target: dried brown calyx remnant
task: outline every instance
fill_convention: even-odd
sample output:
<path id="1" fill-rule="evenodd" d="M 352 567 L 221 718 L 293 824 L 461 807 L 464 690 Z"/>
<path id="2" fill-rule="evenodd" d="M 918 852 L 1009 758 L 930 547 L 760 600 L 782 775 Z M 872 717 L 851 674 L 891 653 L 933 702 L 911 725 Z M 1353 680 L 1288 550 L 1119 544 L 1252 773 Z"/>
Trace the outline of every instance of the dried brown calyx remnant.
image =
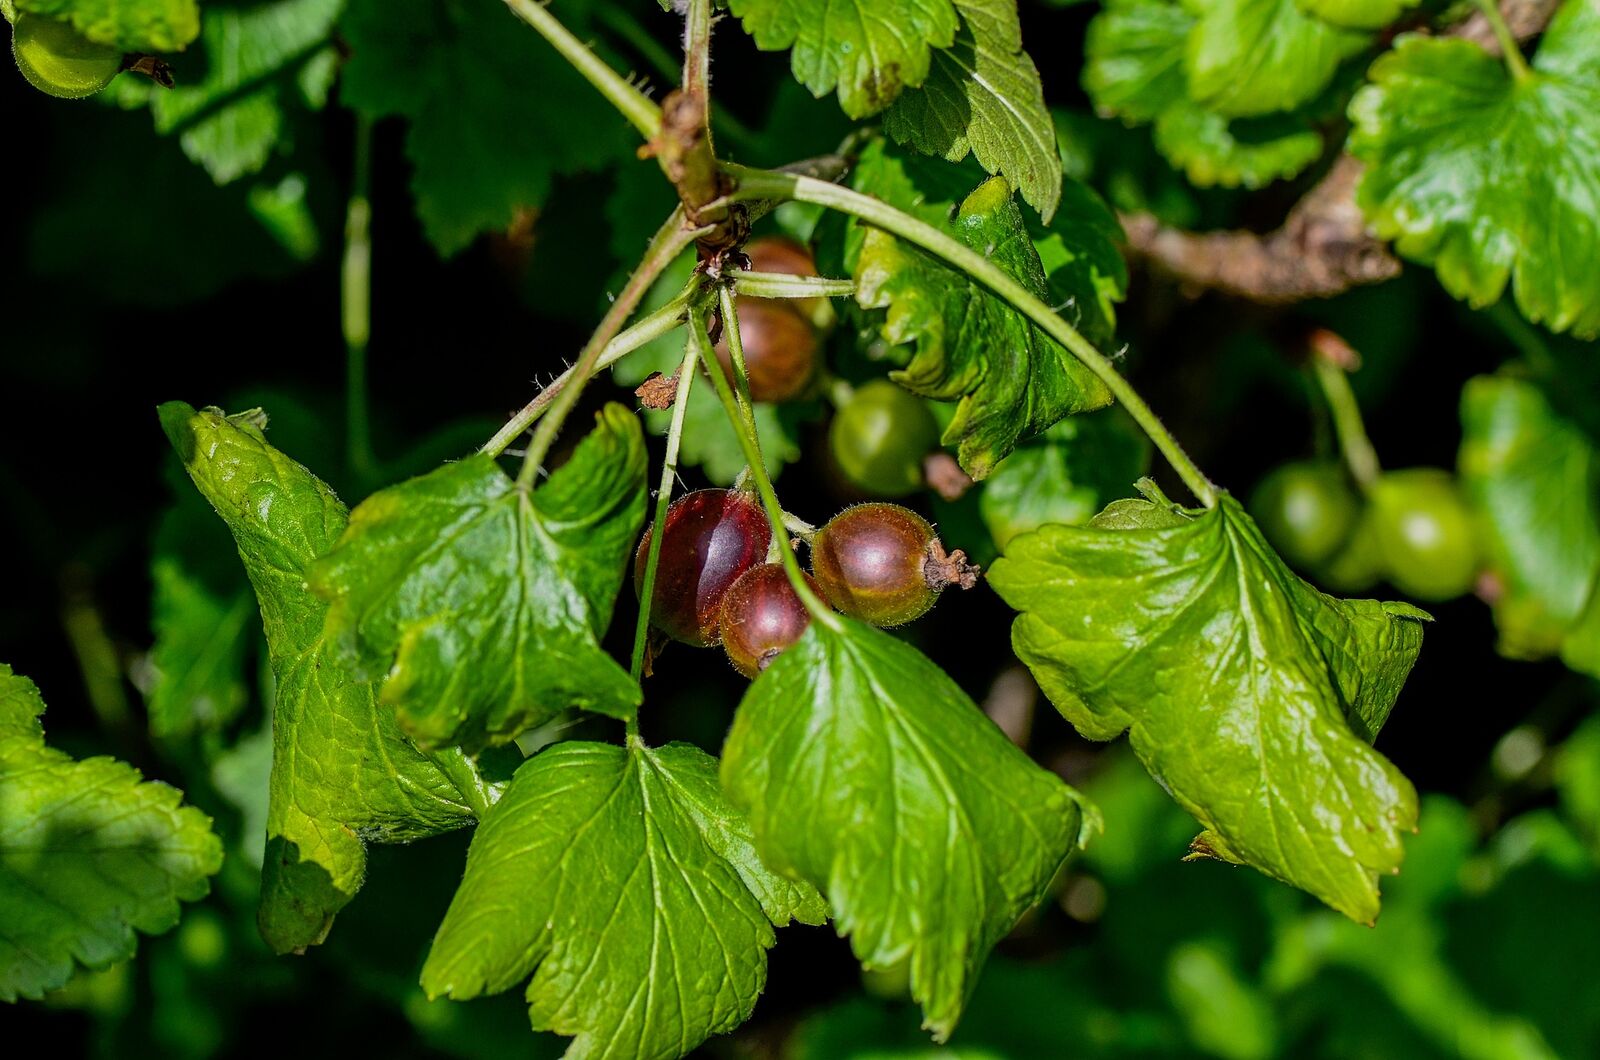
<path id="1" fill-rule="evenodd" d="M 659 372 L 653 372 L 634 390 L 643 408 L 654 410 L 663 410 L 671 408 L 674 403 L 679 379 L 677 374 L 666 376 Z"/>
<path id="2" fill-rule="evenodd" d="M 733 190 L 733 180 L 718 167 L 707 128 L 708 109 L 704 94 L 677 89 L 667 95 L 661 104 L 662 122 L 659 136 L 650 149 L 677 190 L 690 227 L 712 226 L 696 243 L 702 261 L 720 263 L 721 256 L 740 247 L 750 232 L 746 210 L 739 204 L 730 205 L 723 201 Z"/>
<path id="3" fill-rule="evenodd" d="M 923 567 L 924 579 L 929 587 L 938 590 L 955 585 L 965 590 L 975 587 L 982 568 L 969 562 L 963 550 L 958 549 L 947 552 L 939 538 L 934 538 L 927 546 Z"/>

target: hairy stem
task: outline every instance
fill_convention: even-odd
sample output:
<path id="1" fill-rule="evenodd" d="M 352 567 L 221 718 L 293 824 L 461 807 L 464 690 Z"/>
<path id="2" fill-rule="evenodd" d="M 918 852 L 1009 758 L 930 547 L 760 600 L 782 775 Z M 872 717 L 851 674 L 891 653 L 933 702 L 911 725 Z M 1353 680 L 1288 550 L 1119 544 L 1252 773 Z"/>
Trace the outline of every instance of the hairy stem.
<path id="1" fill-rule="evenodd" d="M 640 347 L 680 327 L 686 318 L 688 301 L 686 295 L 680 295 L 659 309 L 647 315 L 620 333 L 608 343 L 594 365 L 597 374 Z M 571 384 L 575 377 L 575 368 L 570 368 L 562 373 L 512 417 L 479 451 L 498 456 L 519 435 L 536 421 L 565 387 Z"/>
<path id="2" fill-rule="evenodd" d="M 654 236 L 643 258 L 587 343 L 571 373 L 577 384 L 562 387 L 536 429 L 517 480 L 519 487 L 527 488 L 539 470 L 564 420 L 576 403 L 584 385 L 594 374 L 601 355 L 664 269 L 696 239 L 696 231 L 684 227 L 682 210 L 674 210 Z"/>
<path id="3" fill-rule="evenodd" d="M 639 594 L 640 606 L 629 672 L 636 682 L 641 678 L 655 581 L 662 545 L 663 529 L 677 473 L 677 464 L 686 411 L 697 365 L 699 351 L 694 340 L 686 339 L 685 354 L 680 366 L 672 416 L 666 438 L 665 452 L 650 533 L 650 544 Z"/>
<path id="4" fill-rule="evenodd" d="M 1314 354 L 1311 360 L 1314 373 L 1331 412 L 1333 424 L 1339 447 L 1351 476 L 1362 491 L 1367 492 L 1379 476 L 1381 469 L 1376 451 L 1367 435 L 1359 408 L 1345 369 L 1322 355 Z"/>
<path id="5" fill-rule="evenodd" d="M 712 0 L 689 0 L 685 18 L 684 43 L 684 56 L 682 88 L 686 93 L 699 96 L 707 100 L 707 115 L 709 115 L 709 56 L 712 27 Z"/>
<path id="6" fill-rule="evenodd" d="M 1100 352 L 1071 325 L 992 262 L 945 233 L 877 199 L 834 184 L 803 176 L 728 166 L 738 182 L 735 200 L 783 199 L 810 202 L 853 215 L 914 244 L 978 281 L 1065 347 L 1106 385 L 1161 452 L 1197 499 L 1208 508 L 1217 504 L 1217 489 L 1188 456 L 1144 400 Z"/>
<path id="7" fill-rule="evenodd" d="M 780 559 L 793 589 L 815 620 L 837 630 L 839 621 L 832 611 L 809 587 L 792 548 L 788 544 L 787 517 L 779 502 L 761 455 L 758 435 L 753 422 L 745 419 L 720 364 L 712 353 L 703 313 L 691 313 L 689 324 L 690 343 L 697 347 L 728 419 L 738 439 L 776 541 L 780 543 Z"/>
<path id="8" fill-rule="evenodd" d="M 341 323 L 346 350 L 346 458 L 348 471 L 359 481 L 368 481 L 374 473 L 376 460 L 371 443 L 367 377 L 367 355 L 370 332 L 371 207 L 369 199 L 372 122 L 358 117 L 355 134 L 352 188 L 347 208 L 344 253 L 341 274 Z"/>
<path id="9" fill-rule="evenodd" d="M 581 41 L 562 25 L 540 0 L 504 0 L 517 16 L 536 30 L 630 122 L 646 140 L 654 140 L 660 133 L 661 119 L 659 107 L 640 91 L 612 69 Z"/>
<path id="10" fill-rule="evenodd" d="M 1534 75 L 1517 44 L 1514 35 L 1498 6 L 1497 0 L 1476 0 L 1478 6 L 1488 22 L 1501 49 L 1504 63 L 1513 80 L 1522 83 Z"/>

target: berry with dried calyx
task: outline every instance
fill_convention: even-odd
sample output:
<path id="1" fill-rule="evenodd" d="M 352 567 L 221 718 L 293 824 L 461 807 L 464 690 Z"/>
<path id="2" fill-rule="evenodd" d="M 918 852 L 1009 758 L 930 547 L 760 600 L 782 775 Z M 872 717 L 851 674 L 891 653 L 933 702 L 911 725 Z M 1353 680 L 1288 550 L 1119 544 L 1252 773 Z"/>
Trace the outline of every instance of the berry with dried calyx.
<path id="1" fill-rule="evenodd" d="M 930 609 L 944 588 L 955 584 L 966 590 L 976 584 L 980 569 L 969 563 L 961 550 L 947 552 L 928 521 L 906 508 L 888 503 L 869 503 L 846 508 L 814 535 L 811 544 L 812 572 L 827 602 L 840 611 L 878 626 L 895 626 L 910 622 Z"/>

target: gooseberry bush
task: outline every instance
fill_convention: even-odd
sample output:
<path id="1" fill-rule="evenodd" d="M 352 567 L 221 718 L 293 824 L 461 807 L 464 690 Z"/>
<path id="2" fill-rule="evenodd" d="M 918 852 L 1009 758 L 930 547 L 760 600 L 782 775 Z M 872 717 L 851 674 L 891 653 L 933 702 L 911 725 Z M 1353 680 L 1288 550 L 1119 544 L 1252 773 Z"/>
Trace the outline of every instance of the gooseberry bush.
<path id="1" fill-rule="evenodd" d="M 230 532 L 249 583 L 218 592 L 186 566 L 182 540 L 159 571 L 151 726 L 217 732 L 235 718 L 254 613 L 265 637 L 272 722 L 257 926 L 276 954 L 319 946 L 364 884 L 368 849 L 474 827 L 462 875 L 419 976 L 429 999 L 524 991 L 532 1027 L 570 1037 L 572 1056 L 681 1056 L 749 1019 L 786 926 L 831 924 L 866 970 L 900 980 L 934 1042 L 953 1034 L 988 957 L 1104 830 L 1094 803 L 1003 731 L 915 640 L 918 619 L 992 591 L 1013 614 L 1009 645 L 1055 710 L 1091 742 L 1127 737 L 1134 756 L 1194 824 L 1170 856 L 1245 865 L 1365 926 L 1379 919 L 1382 885 L 1409 864 L 1420 804 L 1411 781 L 1374 746 L 1423 647 L 1431 605 L 1476 593 L 1490 605 L 1504 653 L 1600 676 L 1600 460 L 1592 394 L 1563 383 L 1572 351 L 1600 333 L 1600 0 L 1455 7 L 1398 0 L 1107 0 L 1088 27 L 1081 81 L 1102 124 L 1048 108 L 1037 57 L 1074 69 L 1047 41 L 1023 40 L 1016 0 L 684 0 L 638 11 L 600 0 L 281 0 L 197 7 L 194 0 L 1 0 L 19 70 L 40 91 L 143 111 L 219 184 L 255 179 L 307 112 L 337 99 L 358 121 L 342 280 L 344 336 L 352 362 L 351 458 L 362 492 L 347 499 L 275 441 L 271 410 L 163 403 L 158 418 L 192 487 Z M 374 471 L 359 390 L 370 326 L 367 156 L 372 121 L 403 116 L 421 230 L 447 256 L 548 198 L 555 182 L 626 158 L 607 206 L 634 260 L 582 348 L 496 432 L 402 477 Z M 1350 381 L 1361 356 L 1329 329 L 1281 340 L 1324 428 L 1316 457 L 1285 453 L 1242 502 L 1205 472 L 1120 369 L 1128 256 L 1188 285 L 1280 305 L 1391 278 L 1405 259 L 1504 329 L 1523 355 L 1465 387 L 1458 467 L 1384 468 Z M 32 997 L 133 954 L 136 934 L 166 931 L 223 866 L 223 845 L 204 814 L 124 763 L 51 749 L 34 683 L 0 666 L 0 997 Z M 691 655 L 750 679 L 719 751 L 645 738 L 654 668 Z M 756 132 L 721 117 L 712 38 L 742 33 L 787 59 L 798 86 L 774 128 Z M 1193 233 L 1194 188 L 1237 192 L 1298 180 L 1301 193 L 1278 230 Z M 640 25 L 666 18 L 682 29 L 666 92 L 647 88 L 618 58 L 660 50 Z M 784 501 L 794 464 L 833 476 L 852 503 L 819 514 Z M 257 184 L 251 208 L 291 244 L 302 215 L 286 185 Z M 784 154 L 810 121 L 844 132 L 822 151 Z M 586 408 L 609 376 L 634 398 Z M 186 81 L 181 53 L 197 41 L 210 62 Z"/>

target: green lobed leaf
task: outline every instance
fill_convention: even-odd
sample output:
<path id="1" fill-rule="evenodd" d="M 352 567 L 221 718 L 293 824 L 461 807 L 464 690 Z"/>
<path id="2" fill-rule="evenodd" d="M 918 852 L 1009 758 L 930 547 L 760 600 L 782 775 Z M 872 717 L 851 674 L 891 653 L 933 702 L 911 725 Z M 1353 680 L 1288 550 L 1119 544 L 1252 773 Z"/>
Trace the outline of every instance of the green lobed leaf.
<path id="1" fill-rule="evenodd" d="M 612 403 L 597 414 L 595 427 L 566 462 L 535 490 L 520 488 L 487 453 L 472 456 L 384 490 L 359 504 L 332 550 L 308 569 L 310 589 L 331 602 L 325 633 L 358 675 L 382 679 L 379 702 L 395 708 L 401 728 L 425 750 L 462 744 L 470 750 L 505 742 L 573 707 L 629 718 L 642 698 L 637 684 L 599 645 L 645 517 L 647 453 L 636 416 Z"/>
<path id="2" fill-rule="evenodd" d="M 1516 304 L 1525 316 L 1554 330 L 1591 338 L 1600 333 L 1600 160 L 1600 67 L 1593 60 L 1600 43 L 1600 0 L 1570 0 L 1555 14 L 1533 62 L 1533 75 L 1522 82 L 1510 77 L 1501 62 L 1470 41 L 1404 36 L 1370 68 L 1370 82 L 1352 99 L 1349 150 L 1368 165 L 1356 196 L 1370 224 L 1404 256 L 1433 267 L 1446 290 L 1478 308 L 1498 301 L 1510 281 Z"/>
<path id="3" fill-rule="evenodd" d="M 426 837 L 466 825 L 495 795 L 468 760 L 456 751 L 426 757 L 402 736 L 392 712 L 379 705 L 374 687 L 343 672 L 322 630 L 328 605 L 309 591 L 305 574 L 313 559 L 329 550 L 347 523 L 347 510 L 328 486 L 265 441 L 260 410 L 230 417 L 215 409 L 198 411 L 179 401 L 160 406 L 162 424 L 195 484 L 231 530 L 260 605 L 276 687 L 272 729 L 274 745 L 259 923 L 263 937 L 278 952 L 297 950 L 322 942 L 336 914 L 360 888 L 365 866 L 365 841 L 396 842 Z"/>
<path id="4" fill-rule="evenodd" d="M 826 898 L 840 932 L 866 967 L 884 969 L 909 963 L 911 995 L 923 1006 L 924 1024 L 940 1042 L 950 1036 L 989 950 L 1043 894 L 1058 866 L 1098 823 L 1093 807 L 1009 742 L 942 671 L 913 647 L 867 625 L 837 617 L 816 622 L 753 683 L 740 705 L 724 750 L 721 781 L 734 805 L 748 812 L 762 860 L 777 872 L 815 884 Z"/>
<path id="5" fill-rule="evenodd" d="M 67 21 L 90 40 L 117 47 L 126 52 L 172 52 L 181 50 L 194 40 L 200 30 L 200 14 L 196 0 L 14 0 L 15 10 Z"/>
<path id="6" fill-rule="evenodd" d="M 398 114 L 408 119 L 407 152 L 413 164 L 412 188 L 426 235 L 442 255 L 452 255 L 467 247 L 481 231 L 507 228 L 521 208 L 543 204 L 555 174 L 592 171 L 632 154 L 632 135 L 624 120 L 559 54 L 501 4 L 448 0 L 420 0 L 401 12 L 385 0 L 351 0 L 341 27 L 352 52 L 341 81 L 341 100 L 372 119 Z M 588 31 L 583 4 L 557 3 L 554 14 L 580 37 Z"/>
<path id="7" fill-rule="evenodd" d="M 1421 0 L 1296 0 L 1301 9 L 1308 15 L 1334 25 L 1358 29 L 1376 30 L 1388 25 L 1398 19 L 1404 12 L 1417 5 Z"/>
<path id="8" fill-rule="evenodd" d="M 1127 492 L 1148 467 L 1150 450 L 1147 440 L 1123 415 L 1112 409 L 1062 420 L 1034 442 L 1018 448 L 995 468 L 983 485 L 979 501 L 981 517 L 1002 552 L 1012 538 L 1051 523 L 1074 525 L 1087 523 L 1111 500 Z"/>
<path id="9" fill-rule="evenodd" d="M 1227 117 L 1248 117 L 1292 109 L 1315 98 L 1330 83 L 1340 62 L 1367 47 L 1370 35 L 1337 27 L 1305 15 L 1293 0 L 1193 0 L 1199 18 L 1187 41 L 1186 66 L 1190 99 Z"/>
<path id="10" fill-rule="evenodd" d="M 764 868 L 751 843 L 750 826 L 728 804 L 717 784 L 715 759 L 687 744 L 648 748 L 633 740 L 628 747 L 573 741 L 547 748 L 525 763 L 473 838 L 463 882 L 452 901 L 421 974 L 426 994 L 464 999 L 508 989 L 532 974 L 526 992 L 534 1028 L 575 1036 L 567 1057 L 677 1057 L 747 1019 L 766 980 L 766 951 L 776 941 L 774 928 L 795 920 L 816 925 L 825 921 L 826 908 L 811 886 L 782 879 Z"/>
<path id="11" fill-rule="evenodd" d="M 926 83 L 903 92 L 884 116 L 884 130 L 897 141 L 954 162 L 973 154 L 988 173 L 1002 175 L 1049 222 L 1059 204 L 1062 185 L 1062 166 L 1038 71 L 1023 45 L 1015 0 L 952 0 L 964 23 L 952 46 L 935 54 Z"/>
<path id="12" fill-rule="evenodd" d="M 1460 484 L 1482 523 L 1491 566 L 1503 584 L 1494 608 L 1503 651 L 1513 655 L 1538 657 L 1555 653 L 1582 613 L 1600 569 L 1600 451 L 1586 434 L 1556 413 L 1537 385 L 1508 375 L 1475 377 L 1463 388 L 1461 411 L 1463 435 L 1458 461 Z"/>
<path id="13" fill-rule="evenodd" d="M 1220 114 L 1183 101 L 1164 111 L 1155 124 L 1155 143 L 1158 150 L 1196 186 L 1257 189 L 1279 179 L 1289 179 L 1301 173 L 1323 154 L 1324 136 L 1299 113 L 1230 120 Z"/>
<path id="14" fill-rule="evenodd" d="M 274 154 L 286 151 L 291 141 L 293 111 L 322 109 L 335 74 L 337 59 L 331 36 L 344 0 L 263 0 L 246 5 L 208 7 L 201 34 L 199 56 L 177 67 L 178 84 L 170 90 L 151 85 L 138 86 L 149 102 L 157 133 L 177 135 L 186 157 L 203 166 L 219 185 L 262 170 Z"/>
<path id="15" fill-rule="evenodd" d="M 1378 915 L 1378 878 L 1399 868 L 1400 834 L 1416 823 L 1416 793 L 1397 769 L 1370 747 L 1421 647 L 1423 613 L 1405 604 L 1337 600 L 1317 592 L 1289 571 L 1235 500 L 1224 494 L 1216 508 L 1191 516 L 1157 500 L 1121 502 L 1111 517 L 1084 528 L 1051 526 L 1015 539 L 990 571 L 990 583 L 1007 603 L 1022 612 L 1013 626 L 1013 645 L 1062 714 L 1090 739 L 1109 740 L 1125 731 L 1146 769 L 1210 831 L 1200 840 L 1211 852 L 1304 889 L 1354 919 L 1369 923 Z"/>
<path id="16" fill-rule="evenodd" d="M 852 272 L 857 282 L 857 302 L 865 309 L 885 309 L 880 331 L 887 343 L 915 347 L 908 365 L 890 376 L 918 395 L 960 403 L 942 438 L 945 444 L 957 447 L 962 468 L 982 480 L 1019 442 L 1050 427 L 1065 416 L 1108 405 L 1110 392 L 1067 350 L 975 282 L 877 229 L 856 225 Z M 949 176 L 926 180 L 923 170 L 873 144 L 863 154 L 854 177 L 857 189 L 918 214 L 986 256 L 1041 298 L 1072 309 L 1092 341 L 1109 335 L 1110 296 L 1120 295 L 1126 275 L 1113 239 L 1116 223 L 1093 194 L 1073 192 L 1074 209 L 1059 214 L 1055 227 L 1036 236 L 1041 245 L 1057 237 L 1061 245 L 1047 249 L 1055 269 L 1047 277 L 1040 252 L 1003 178 L 991 178 L 965 199 L 953 218 L 944 215 L 949 201 L 938 184 Z"/>
<path id="17" fill-rule="evenodd" d="M 1099 114 L 1119 117 L 1130 123 L 1152 122 L 1170 107 L 1187 100 L 1187 77 L 1184 65 L 1188 39 L 1196 23 L 1195 16 L 1173 0 L 1110 0 L 1091 22 L 1086 35 L 1083 83 Z"/>
<path id="18" fill-rule="evenodd" d="M 158 935 L 178 923 L 181 901 L 195 901 L 209 892 L 208 878 L 221 868 L 224 849 L 207 816 L 193 807 L 180 805 L 183 793 L 161 782 L 144 782 L 134 767 L 106 756 L 77 761 L 45 744 L 41 720 L 46 707 L 35 684 L 0 663 L 0 1001 L 35 998 L 66 983 L 77 966 L 100 970 L 134 956 L 137 932 Z"/>
<path id="19" fill-rule="evenodd" d="M 905 87 L 922 85 L 929 74 L 934 50 L 951 47 L 960 24 L 954 0 L 840 0 L 820 5 L 807 0 L 730 0 L 729 7 L 762 51 L 792 49 L 791 65 L 795 78 L 819 98 L 837 89 L 842 110 L 856 120 L 888 108 Z"/>

